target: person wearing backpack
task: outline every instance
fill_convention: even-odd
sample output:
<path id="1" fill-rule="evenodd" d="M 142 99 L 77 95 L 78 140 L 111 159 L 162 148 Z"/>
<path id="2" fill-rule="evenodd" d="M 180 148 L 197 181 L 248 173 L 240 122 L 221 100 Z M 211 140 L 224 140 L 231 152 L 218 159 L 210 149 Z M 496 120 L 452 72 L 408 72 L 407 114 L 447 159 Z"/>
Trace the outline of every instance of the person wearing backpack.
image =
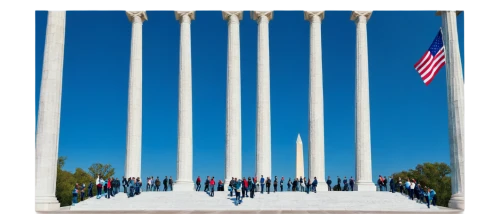
<path id="1" fill-rule="evenodd" d="M 78 182 L 75 186 L 75 187 L 72 192 L 72 206 L 75 206 L 78 202 Z"/>
<path id="2" fill-rule="evenodd" d="M 155 181 L 155 184 L 156 188 L 155 186 L 156 190 L 154 191 L 159 191 L 159 190 L 161 183 L 158 176 L 157 177 Z"/>

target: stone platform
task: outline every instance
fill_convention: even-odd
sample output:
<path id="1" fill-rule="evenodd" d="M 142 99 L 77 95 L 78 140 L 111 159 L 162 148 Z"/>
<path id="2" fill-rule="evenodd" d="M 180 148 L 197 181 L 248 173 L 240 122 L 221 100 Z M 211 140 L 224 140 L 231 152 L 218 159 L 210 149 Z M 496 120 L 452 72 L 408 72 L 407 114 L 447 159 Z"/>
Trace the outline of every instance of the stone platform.
<path id="1" fill-rule="evenodd" d="M 124 193 L 120 193 L 110 199 L 103 198 L 99 199 L 91 198 L 72 206 L 61 209 L 58 213 L 171 213 L 424 213 L 460 213 L 462 211 L 443 207 L 433 207 L 429 209 L 426 205 L 417 203 L 398 193 L 382 192 L 321 192 L 308 194 L 297 192 L 282 192 L 266 194 L 257 193 L 255 199 L 245 198 L 240 205 L 235 206 L 235 197 L 229 197 L 227 192 L 215 192 L 215 196 L 211 197 L 204 192 L 144 192 L 140 195 L 128 199 Z"/>

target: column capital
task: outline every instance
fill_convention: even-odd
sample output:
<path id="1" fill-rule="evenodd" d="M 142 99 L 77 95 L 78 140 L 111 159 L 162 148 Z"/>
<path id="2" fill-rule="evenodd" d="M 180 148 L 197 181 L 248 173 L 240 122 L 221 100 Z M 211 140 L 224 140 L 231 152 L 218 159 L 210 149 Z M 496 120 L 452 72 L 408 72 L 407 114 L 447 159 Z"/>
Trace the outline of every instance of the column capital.
<path id="1" fill-rule="evenodd" d="M 229 22 L 229 18 L 232 14 L 233 15 L 237 16 L 239 20 L 242 20 L 243 18 L 243 11 L 222 11 L 223 19 L 224 20 L 228 20 Z"/>
<path id="2" fill-rule="evenodd" d="M 250 14 L 251 18 L 256 21 L 258 21 L 261 16 L 265 16 L 269 19 L 267 20 L 272 20 L 273 18 L 273 11 L 251 11 Z"/>
<path id="3" fill-rule="evenodd" d="M 195 11 L 175 11 L 175 16 L 176 20 L 182 21 L 182 16 L 187 15 L 188 15 L 191 20 L 195 20 Z"/>
<path id="4" fill-rule="evenodd" d="M 315 16 L 317 16 L 321 19 L 319 20 L 323 20 L 324 18 L 324 11 L 304 11 L 304 16 L 305 20 L 312 21 L 314 21 L 311 19 Z"/>
<path id="5" fill-rule="evenodd" d="M 352 11 L 350 19 L 351 21 L 355 21 L 357 20 L 359 16 L 364 16 L 366 17 L 366 21 L 368 21 L 370 18 L 372 14 L 372 11 Z"/>
<path id="6" fill-rule="evenodd" d="M 457 13 L 457 17 L 460 13 L 463 13 L 461 12 L 465 9 L 459 8 L 439 8 L 438 10 L 437 8 L 436 15 L 437 16 L 441 16 L 442 13 L 446 11 L 455 11 Z"/>
<path id="7" fill-rule="evenodd" d="M 126 11 L 126 14 L 130 22 L 134 22 L 134 17 L 139 17 L 142 22 L 146 21 L 147 20 L 148 20 L 146 13 L 146 11 Z"/>

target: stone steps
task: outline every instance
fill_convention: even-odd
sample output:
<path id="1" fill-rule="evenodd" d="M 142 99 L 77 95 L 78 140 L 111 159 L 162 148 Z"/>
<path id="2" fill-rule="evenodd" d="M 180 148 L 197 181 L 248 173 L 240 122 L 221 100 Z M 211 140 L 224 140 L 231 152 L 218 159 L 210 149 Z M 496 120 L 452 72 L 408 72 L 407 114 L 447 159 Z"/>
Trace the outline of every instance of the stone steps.
<path id="1" fill-rule="evenodd" d="M 140 195 L 128 199 L 124 193 L 120 193 L 110 199 L 105 198 L 97 199 L 94 197 L 81 202 L 69 209 L 73 211 L 124 211 L 128 210 L 135 211 L 178 211 L 182 210 L 195 211 L 240 211 L 288 211 L 292 210 L 305 211 L 326 211 L 385 212 L 410 213 L 414 212 L 447 213 L 459 213 L 459 210 L 431 206 L 429 210 L 425 204 L 420 204 L 410 200 L 399 193 L 381 192 L 321 192 L 308 194 L 297 192 L 283 192 L 264 194 L 257 193 L 255 199 L 243 198 L 242 204 L 235 206 L 234 197 L 229 197 L 227 191 L 223 192 L 215 192 L 215 196 L 211 197 L 207 194 L 203 192 L 144 192 Z"/>

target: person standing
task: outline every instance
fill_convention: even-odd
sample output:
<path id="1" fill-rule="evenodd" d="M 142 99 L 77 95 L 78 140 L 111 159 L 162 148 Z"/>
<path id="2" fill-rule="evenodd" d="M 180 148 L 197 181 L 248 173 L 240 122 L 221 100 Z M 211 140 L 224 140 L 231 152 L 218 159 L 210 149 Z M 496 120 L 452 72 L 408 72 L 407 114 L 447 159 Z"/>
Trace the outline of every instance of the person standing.
<path id="1" fill-rule="evenodd" d="M 413 178 L 412 181 L 410 183 L 410 190 L 409 192 L 411 193 L 409 193 L 411 200 L 414 200 L 414 195 L 415 181 Z"/>
<path id="2" fill-rule="evenodd" d="M 266 190 L 269 195 L 270 193 L 271 180 L 270 177 L 267 177 L 266 184 Z"/>
<path id="3" fill-rule="evenodd" d="M 201 180 L 200 176 L 198 176 L 196 182 L 196 191 L 200 191 L 201 187 Z M 167 181 L 163 182 L 166 183 L 166 182 Z M 165 179 L 166 181 L 166 178 Z"/>
<path id="4" fill-rule="evenodd" d="M 307 181 L 306 186 L 306 190 L 307 194 L 309 194 L 311 186 L 311 182 L 310 177 Z"/>
<path id="5" fill-rule="evenodd" d="M 84 194 L 85 190 L 85 185 L 86 184 L 82 183 L 81 190 L 80 189 L 80 194 L 81 200 L 79 201 L 83 201 L 84 200 L 85 192 Z"/>
<path id="6" fill-rule="evenodd" d="M 283 191 L 284 178 L 284 176 L 283 178 L 283 175 L 280 181 L 280 187 L 282 193 Z"/>
<path id="7" fill-rule="evenodd" d="M 353 177 L 351 175 L 349 183 L 350 187 L 350 190 L 353 191 L 354 181 Z"/>
<path id="8" fill-rule="evenodd" d="M 248 186 L 250 190 L 250 198 L 254 198 L 255 192 L 255 183 L 250 176 L 248 179 Z"/>
<path id="9" fill-rule="evenodd" d="M 344 188 L 343 186 L 343 191 L 348 191 L 348 188 L 347 179 L 345 175 L 343 182 Z"/>
<path id="10" fill-rule="evenodd" d="M 383 188 L 386 190 L 384 191 L 388 191 L 387 184 L 387 179 L 385 175 L 383 178 L 383 182 L 382 180 L 383 184 Z"/>
<path id="11" fill-rule="evenodd" d="M 214 177 L 212 177 L 209 184 L 210 186 L 210 196 L 213 197 L 214 197 L 214 190 L 215 182 Z"/>
<path id="12" fill-rule="evenodd" d="M 72 192 L 72 206 L 75 206 L 78 202 L 78 183 L 77 183 L 74 188 Z"/>
<path id="13" fill-rule="evenodd" d="M 290 177 L 289 180 L 287 183 L 287 191 L 291 191 L 292 182 Z"/>
<path id="14" fill-rule="evenodd" d="M 389 183 L 392 194 L 393 192 L 394 194 L 395 186 L 394 180 L 391 175 L 389 178 L 390 179 Z"/>
<path id="15" fill-rule="evenodd" d="M 316 194 L 317 193 L 316 189 L 318 182 L 316 177 L 314 177 L 314 180 L 312 184 L 313 190 Z"/>
<path id="16" fill-rule="evenodd" d="M 278 192 L 277 191 L 278 180 L 276 179 L 278 179 L 276 175 L 274 181 L 273 185 L 274 193 Z"/>
<path id="17" fill-rule="evenodd" d="M 128 198 L 132 197 L 136 194 L 134 194 L 135 184 L 134 177 L 130 178 L 132 179 L 129 178 L 129 183 L 128 181 L 129 187 L 129 191 Z"/>
<path id="18" fill-rule="evenodd" d="M 260 182 L 261 190 L 261 194 L 263 194 L 264 190 L 264 184 L 265 180 L 262 174 L 261 176 Z"/>
<path id="19" fill-rule="evenodd" d="M 106 186 L 107 190 L 107 198 L 110 199 L 112 190 L 112 182 L 111 178 L 108 178 L 108 181 Z"/>
<path id="20" fill-rule="evenodd" d="M 159 177 L 158 175 L 155 181 L 155 187 L 156 187 L 155 191 L 159 191 L 159 190 L 161 183 L 159 179 Z"/>
<path id="21" fill-rule="evenodd" d="M 297 187 L 299 182 L 298 183 L 298 178 L 295 178 L 292 184 L 292 191 L 297 191 Z"/>
<path id="22" fill-rule="evenodd" d="M 122 183 L 122 185 L 124 189 L 124 194 L 127 194 L 128 181 L 127 180 L 125 177 L 126 176 L 123 176 Z"/>
<path id="23" fill-rule="evenodd" d="M 173 191 L 173 181 L 172 176 L 170 176 L 169 181 L 169 186 L 171 191 Z"/>
<path id="24" fill-rule="evenodd" d="M 338 175 L 337 177 L 337 182 L 338 190 L 341 191 L 341 179 Z"/>
<path id="25" fill-rule="evenodd" d="M 168 176 L 165 176 L 164 180 L 162 182 L 164 186 L 163 191 L 167 191 L 168 189 Z"/>
<path id="26" fill-rule="evenodd" d="M 236 205 L 242 204 L 240 203 L 242 202 L 241 195 L 242 181 L 240 179 L 236 181 L 235 183 L 236 197 L 236 201 L 235 199 Z M 236 177 L 235 179 L 237 179 Z"/>
<path id="27" fill-rule="evenodd" d="M 304 190 L 302 186 L 303 182 L 304 182 L 302 176 L 300 176 L 299 182 L 298 186 L 299 184 L 300 192 L 303 192 Z"/>
<path id="28" fill-rule="evenodd" d="M 89 182 L 88 191 L 88 197 L 91 198 L 93 197 L 93 185 L 92 181 Z"/>
<path id="29" fill-rule="evenodd" d="M 100 180 L 98 178 L 97 181 L 98 181 L 96 187 L 97 185 L 97 197 L 95 198 L 100 199 L 102 195 L 102 184 Z"/>
<path id="30" fill-rule="evenodd" d="M 331 186 L 332 182 L 330 178 L 330 176 L 328 176 L 327 182 L 326 182 L 328 186 L 328 191 L 332 191 L 332 187 Z"/>
<path id="31" fill-rule="evenodd" d="M 235 184 L 234 177 L 232 177 L 229 183 L 229 187 L 228 188 L 230 192 L 230 197 L 234 196 L 233 195 L 233 192 L 235 188 Z"/>

